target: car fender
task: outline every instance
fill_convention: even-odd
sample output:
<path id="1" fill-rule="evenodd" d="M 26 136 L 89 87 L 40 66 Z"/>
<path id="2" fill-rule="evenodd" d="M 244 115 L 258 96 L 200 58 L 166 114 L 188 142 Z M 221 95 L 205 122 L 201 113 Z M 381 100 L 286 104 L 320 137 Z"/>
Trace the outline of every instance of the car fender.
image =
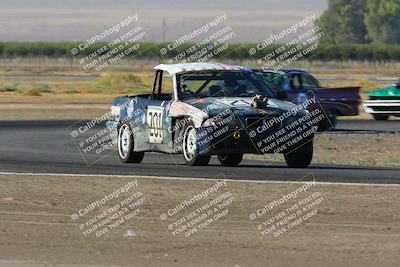
<path id="1" fill-rule="evenodd" d="M 178 100 L 174 100 L 171 104 L 169 111 L 169 116 L 174 118 L 181 117 L 189 116 L 192 120 L 196 128 L 200 128 L 202 124 L 205 119 L 209 118 L 209 115 L 205 111 L 195 107 L 191 105 Z"/>

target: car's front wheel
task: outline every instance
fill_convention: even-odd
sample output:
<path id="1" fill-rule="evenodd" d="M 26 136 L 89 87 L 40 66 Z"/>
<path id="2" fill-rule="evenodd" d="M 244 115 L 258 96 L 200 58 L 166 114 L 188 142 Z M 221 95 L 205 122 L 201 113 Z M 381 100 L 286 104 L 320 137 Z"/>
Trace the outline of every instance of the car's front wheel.
<path id="1" fill-rule="evenodd" d="M 285 160 L 289 168 L 307 168 L 310 164 L 312 160 L 313 154 L 313 142 L 311 141 L 290 152 L 284 155 Z"/>
<path id="2" fill-rule="evenodd" d="M 218 158 L 220 162 L 223 166 L 235 166 L 239 165 L 242 160 L 243 156 L 243 154 L 239 153 L 241 154 L 222 154 L 218 155 Z"/>
<path id="3" fill-rule="evenodd" d="M 383 121 L 387 120 L 389 119 L 389 115 L 379 114 L 372 114 L 374 119 L 376 120 Z"/>
<path id="4" fill-rule="evenodd" d="M 134 137 L 132 132 L 128 123 L 123 123 L 120 127 L 118 131 L 117 145 L 119 158 L 124 163 L 139 163 L 143 160 L 144 154 L 144 152 L 134 152 Z"/>
<path id="5" fill-rule="evenodd" d="M 197 133 L 196 129 L 193 124 L 188 124 L 183 133 L 183 143 L 182 147 L 184 159 L 186 163 L 187 164 L 193 166 L 203 166 L 208 164 L 210 160 L 211 156 L 211 155 L 208 154 L 204 155 L 199 155 L 199 151 L 197 143 Z"/>

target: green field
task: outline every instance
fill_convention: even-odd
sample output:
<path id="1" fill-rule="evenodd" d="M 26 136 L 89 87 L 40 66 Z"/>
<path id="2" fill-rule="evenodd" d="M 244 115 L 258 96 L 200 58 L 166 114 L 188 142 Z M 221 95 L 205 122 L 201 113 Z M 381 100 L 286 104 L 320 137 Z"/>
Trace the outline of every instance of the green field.
<path id="1" fill-rule="evenodd" d="M 340 44 L 322 43 L 308 60 L 315 61 L 322 60 L 324 61 L 331 60 L 348 61 L 346 60 L 369 61 L 398 61 L 400 57 L 400 45 L 372 44 Z M 72 58 L 71 49 L 78 46 L 78 42 L 44 43 L 46 42 L 28 43 L 4 42 L 0 44 L 0 58 L 35 57 Z M 139 49 L 128 56 L 132 58 L 143 59 L 151 59 L 160 61 L 174 56 L 184 51 L 195 44 L 189 43 L 183 44 L 162 56 L 160 52 L 161 48 L 166 46 L 166 43 L 141 43 Z M 249 54 L 249 49 L 257 44 L 246 43 L 241 44 L 230 44 L 228 48 L 219 55 L 219 58 L 241 60 L 251 59 L 251 57 L 261 57 L 280 47 L 282 44 L 271 45 L 251 56 Z M 92 45 L 78 55 L 82 56 L 88 55 L 97 50 L 106 44 L 100 42 Z"/>

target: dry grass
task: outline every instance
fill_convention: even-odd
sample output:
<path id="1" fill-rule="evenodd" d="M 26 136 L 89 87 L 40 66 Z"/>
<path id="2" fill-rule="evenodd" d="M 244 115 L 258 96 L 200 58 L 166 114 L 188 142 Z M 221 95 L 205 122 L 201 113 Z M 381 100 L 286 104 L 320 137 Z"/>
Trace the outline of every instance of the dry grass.
<path id="1" fill-rule="evenodd" d="M 38 58 L 36 59 L 0 59 L 0 107 L 2 119 L 50 119 L 65 118 L 74 119 L 89 118 L 86 111 L 88 109 L 101 112 L 109 108 L 111 101 L 115 96 L 128 94 L 132 95 L 150 92 L 153 82 L 153 72 L 152 67 L 160 62 L 145 60 L 129 60 L 122 64 L 114 67 L 107 72 L 101 73 L 86 73 L 81 70 L 78 62 L 65 59 Z M 362 86 L 361 95 L 365 100 L 369 91 L 389 85 L 365 80 L 357 81 L 344 80 L 350 77 L 358 77 L 363 78 L 389 76 L 395 77 L 393 70 L 400 69 L 400 63 L 337 62 L 331 62 L 297 62 L 291 67 L 306 69 L 310 71 L 319 78 L 335 77 L 339 81 L 323 83 L 327 86 L 335 87 L 350 86 Z M 86 101 L 85 105 L 71 109 L 64 104 L 78 100 Z M 102 108 L 90 106 L 90 103 L 96 102 L 98 98 L 106 99 Z M 237 64 L 251 66 L 255 63 L 251 61 L 230 61 L 224 63 Z M 28 105 L 23 105 L 14 108 L 4 104 L 10 102 L 20 102 L 21 100 Z M 36 110 L 45 109 L 42 103 L 57 106 L 53 107 L 47 106 L 50 112 L 37 113 Z M 371 119 L 370 115 L 366 114 L 361 111 L 361 116 L 348 118 L 352 119 Z M 163 85 L 167 87 L 167 92 L 172 90 L 172 82 L 166 83 L 171 79 L 165 79 Z"/>
<path id="2" fill-rule="evenodd" d="M 321 85 L 325 87 L 361 87 L 360 94 L 365 97 L 370 93 L 375 90 L 382 88 L 388 87 L 393 83 L 387 82 L 389 83 L 380 83 L 367 80 L 347 81 L 349 80 L 337 80 L 339 81 L 326 82 L 322 82 Z"/>
<path id="3" fill-rule="evenodd" d="M 11 96 L 13 91 L 23 95 L 39 96 L 49 94 L 76 94 L 80 93 L 103 94 L 137 94 L 149 91 L 153 82 L 153 66 L 160 63 L 152 60 L 128 60 L 103 73 L 94 72 L 88 73 L 83 72 L 78 62 L 70 59 L 35 58 L 25 59 L 19 58 L 15 59 L 0 59 L 0 94 Z M 340 62 L 334 61 L 320 62 L 298 61 L 289 67 L 308 70 L 319 78 L 338 78 L 337 82 L 325 82 L 325 86 L 335 87 L 350 86 L 362 86 L 361 94 L 365 95 L 373 90 L 390 85 L 390 83 L 379 83 L 366 80 L 354 81 L 345 80 L 350 77 L 364 79 L 374 77 L 398 77 L 399 62 L 362 62 L 352 61 Z M 256 63 L 251 60 L 240 61 L 236 60 L 222 60 L 226 63 L 257 67 Z M 49 87 L 48 91 L 37 89 L 37 85 Z"/>
<path id="4" fill-rule="evenodd" d="M 152 83 L 152 73 L 146 73 L 112 72 L 110 73 L 105 73 L 101 75 L 88 78 L 84 76 L 74 76 L 82 74 L 67 74 L 59 75 L 42 73 L 34 76 L 28 73 L 9 76 L 3 76 L 5 77 L 0 84 L 0 96 L 8 97 L 12 97 L 16 95 L 37 96 L 47 95 L 70 94 L 100 94 L 104 95 L 115 94 L 138 94 L 146 92 L 152 88 L 148 85 Z"/>
<path id="5" fill-rule="evenodd" d="M 0 96 L 0 120 L 60 120 L 64 119 L 73 120 L 91 119 L 96 116 L 105 112 L 109 111 L 110 104 L 114 96 L 112 95 L 88 94 L 44 94 L 40 96 L 14 95 L 13 97 L 8 97 Z"/>

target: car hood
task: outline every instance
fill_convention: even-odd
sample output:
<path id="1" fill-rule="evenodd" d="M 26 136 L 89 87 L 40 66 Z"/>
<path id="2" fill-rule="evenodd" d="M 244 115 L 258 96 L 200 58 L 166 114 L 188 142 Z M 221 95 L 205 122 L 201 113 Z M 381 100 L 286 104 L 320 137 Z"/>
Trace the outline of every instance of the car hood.
<path id="1" fill-rule="evenodd" d="M 206 112 L 210 117 L 212 117 L 225 111 L 228 109 L 233 113 L 239 116 L 252 116 L 275 115 L 279 115 L 296 107 L 297 106 L 292 103 L 275 99 L 268 99 L 267 107 L 264 109 L 255 108 L 251 107 L 252 97 L 226 97 L 222 98 L 218 97 L 207 97 L 209 98 L 193 99 L 188 99 L 184 101 L 186 103 L 192 106 L 202 110 Z"/>
<path id="2" fill-rule="evenodd" d="M 385 97 L 400 97 L 400 88 L 395 85 L 389 87 L 377 90 L 369 94 L 370 97 L 376 97 L 374 98 Z"/>

